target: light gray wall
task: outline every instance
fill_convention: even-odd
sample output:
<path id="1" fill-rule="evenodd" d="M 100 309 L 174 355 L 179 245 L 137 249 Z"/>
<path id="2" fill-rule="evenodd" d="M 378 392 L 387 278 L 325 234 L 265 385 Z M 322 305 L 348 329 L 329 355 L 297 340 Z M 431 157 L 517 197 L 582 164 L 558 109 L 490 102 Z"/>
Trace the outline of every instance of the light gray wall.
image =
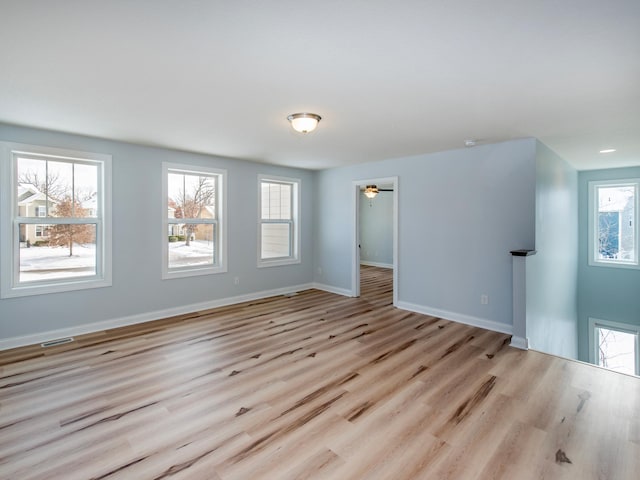
<path id="1" fill-rule="evenodd" d="M 578 342 L 577 312 L 578 210 L 578 172 L 565 161 L 542 143 L 537 142 L 536 155 L 536 232 L 535 246 L 537 254 L 527 258 L 527 334 L 531 348 L 569 358 L 577 358 Z"/>
<path id="2" fill-rule="evenodd" d="M 360 229 L 361 261 L 392 266 L 393 262 L 393 192 L 381 191 L 375 198 L 370 200 L 362 193 L 360 193 L 360 207 L 359 211 Z"/>
<path id="3" fill-rule="evenodd" d="M 535 139 L 523 139 L 484 146 L 357 165 L 322 171 L 317 176 L 315 266 L 315 281 L 350 291 L 353 248 L 353 180 L 399 176 L 399 192 L 398 289 L 399 301 L 425 308 L 512 325 L 512 260 L 509 251 L 515 249 L 530 249 L 534 247 L 535 199 Z M 489 295 L 489 305 L 480 305 L 481 294 Z"/>
<path id="4" fill-rule="evenodd" d="M 579 276 L 578 311 L 579 319 L 579 360 L 588 361 L 588 318 L 592 318 L 636 325 L 640 325 L 640 270 L 588 265 L 588 181 L 640 178 L 640 167 L 586 171 L 579 172 L 579 266 L 578 270 Z"/>
<path id="5" fill-rule="evenodd" d="M 140 314 L 311 282 L 312 276 L 314 172 L 297 169 L 283 168 L 250 162 L 169 150 L 0 124 L 0 140 L 109 154 L 113 156 L 113 287 L 0 300 L 0 339 L 16 337 Z M 165 239 L 161 234 L 162 203 L 161 188 L 161 165 L 163 161 L 228 169 L 228 273 L 167 280 L 161 280 L 161 242 Z M 257 269 L 257 176 L 261 173 L 302 179 L 301 230 L 301 264 Z M 239 277 L 240 285 L 234 285 L 233 277 Z"/>

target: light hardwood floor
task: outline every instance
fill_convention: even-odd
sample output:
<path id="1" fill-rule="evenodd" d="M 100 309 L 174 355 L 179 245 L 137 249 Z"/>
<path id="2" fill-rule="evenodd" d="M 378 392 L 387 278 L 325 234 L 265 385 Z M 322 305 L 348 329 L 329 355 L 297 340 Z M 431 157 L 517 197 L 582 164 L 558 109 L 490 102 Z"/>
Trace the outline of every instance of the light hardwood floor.
<path id="1" fill-rule="evenodd" d="M 509 336 L 392 308 L 390 271 L 364 266 L 362 296 L 356 300 L 314 290 L 252 302 L 82 337 L 74 344 L 44 350 L 34 346 L 0 353 L 0 479 L 311 479 L 640 479 L 640 380 L 576 362 L 509 347 Z"/>

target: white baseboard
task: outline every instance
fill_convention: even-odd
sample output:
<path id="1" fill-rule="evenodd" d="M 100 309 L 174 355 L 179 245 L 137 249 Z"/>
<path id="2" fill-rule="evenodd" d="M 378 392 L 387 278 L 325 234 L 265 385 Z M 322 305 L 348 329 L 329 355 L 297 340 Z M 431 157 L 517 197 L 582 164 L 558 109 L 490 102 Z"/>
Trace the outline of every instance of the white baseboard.
<path id="1" fill-rule="evenodd" d="M 311 284 L 311 288 L 313 288 L 335 294 L 350 297 L 354 296 L 352 291 L 350 290 L 332 286 L 320 283 L 315 282 Z"/>
<path id="2" fill-rule="evenodd" d="M 265 298 L 316 288 L 315 284 L 308 283 L 299 285 L 280 288 L 209 301 L 149 312 L 65 328 L 36 333 L 23 336 L 0 339 L 0 351 L 18 347 L 37 344 L 56 339 L 81 335 L 126 326 L 157 320 L 179 315 Z"/>
<path id="3" fill-rule="evenodd" d="M 316 289 L 343 296 L 354 297 L 351 290 L 315 282 L 258 292 L 160 310 L 65 328 L 36 333 L 23 336 L 0 339 L 0 351 L 18 347 L 37 344 L 56 339 L 70 337 L 157 320 L 179 315 L 271 297 L 312 289 Z M 512 326 L 490 320 L 405 302 L 397 302 L 397 308 L 437 317 L 502 333 L 512 334 Z M 511 343 L 513 347 L 527 349 L 528 341 L 519 337 L 513 337 Z"/>
<path id="4" fill-rule="evenodd" d="M 400 301 L 396 305 L 397 308 L 423 314 L 429 315 L 464 324 L 502 333 L 513 334 L 513 326 L 492 320 L 475 317 L 458 313 Z"/>
<path id="5" fill-rule="evenodd" d="M 514 335 L 512 337 L 510 345 L 513 347 L 518 348 L 523 350 L 527 350 L 529 349 L 529 345 L 528 338 L 520 337 L 518 337 Z"/>
<path id="6" fill-rule="evenodd" d="M 368 261 L 364 261 L 360 260 L 360 265 L 371 266 L 376 267 L 389 269 L 393 269 L 393 264 L 374 262 Z"/>

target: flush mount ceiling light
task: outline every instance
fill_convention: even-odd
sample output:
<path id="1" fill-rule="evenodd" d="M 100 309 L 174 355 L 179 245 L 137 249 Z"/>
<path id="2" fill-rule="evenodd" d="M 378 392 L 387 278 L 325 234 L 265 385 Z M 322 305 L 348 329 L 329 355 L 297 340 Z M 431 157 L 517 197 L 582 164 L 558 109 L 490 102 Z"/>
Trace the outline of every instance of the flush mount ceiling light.
<path id="1" fill-rule="evenodd" d="M 379 193 L 379 191 L 376 185 L 367 185 L 364 191 L 364 194 L 367 198 L 372 199 Z"/>
<path id="2" fill-rule="evenodd" d="M 315 130 L 321 118 L 319 115 L 311 113 L 296 113 L 288 116 L 287 118 L 291 123 L 293 129 L 298 132 L 304 134 L 309 133 Z"/>
<path id="3" fill-rule="evenodd" d="M 599 151 L 599 153 L 603 154 L 612 153 L 616 151 L 617 150 L 612 148 L 610 149 L 604 149 Z"/>

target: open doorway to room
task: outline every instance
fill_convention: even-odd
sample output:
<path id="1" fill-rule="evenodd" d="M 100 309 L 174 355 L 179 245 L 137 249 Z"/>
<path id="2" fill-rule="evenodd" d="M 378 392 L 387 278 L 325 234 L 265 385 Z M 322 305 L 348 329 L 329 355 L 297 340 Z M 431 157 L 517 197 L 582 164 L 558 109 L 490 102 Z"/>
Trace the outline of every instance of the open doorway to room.
<path id="1" fill-rule="evenodd" d="M 398 177 L 388 177 L 354 181 L 354 211 L 353 215 L 354 235 L 352 274 L 352 291 L 354 296 L 369 295 L 383 296 L 392 292 L 392 301 L 395 306 L 397 302 L 398 272 L 397 252 L 398 238 Z"/>

